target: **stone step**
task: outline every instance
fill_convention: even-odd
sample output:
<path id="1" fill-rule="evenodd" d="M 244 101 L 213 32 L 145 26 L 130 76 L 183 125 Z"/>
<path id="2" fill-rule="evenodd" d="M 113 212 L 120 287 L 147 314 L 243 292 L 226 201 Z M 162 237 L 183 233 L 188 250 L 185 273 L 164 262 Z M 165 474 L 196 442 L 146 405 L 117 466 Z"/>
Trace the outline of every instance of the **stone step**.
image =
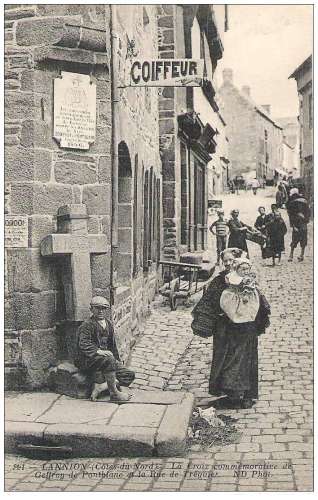
<path id="1" fill-rule="evenodd" d="M 72 448 L 71 457 L 141 457 L 145 456 L 167 457 L 182 456 L 185 451 L 188 427 L 194 403 L 194 397 L 191 393 L 168 391 L 150 391 L 134 390 L 130 404 L 119 404 L 107 402 L 107 398 L 94 402 L 88 400 L 76 399 L 52 393 L 22 393 L 6 394 L 5 449 L 6 453 L 16 453 L 22 450 L 21 445 L 35 445 L 28 448 L 28 453 L 33 450 L 35 459 L 37 450 L 42 453 L 45 446 Z"/>

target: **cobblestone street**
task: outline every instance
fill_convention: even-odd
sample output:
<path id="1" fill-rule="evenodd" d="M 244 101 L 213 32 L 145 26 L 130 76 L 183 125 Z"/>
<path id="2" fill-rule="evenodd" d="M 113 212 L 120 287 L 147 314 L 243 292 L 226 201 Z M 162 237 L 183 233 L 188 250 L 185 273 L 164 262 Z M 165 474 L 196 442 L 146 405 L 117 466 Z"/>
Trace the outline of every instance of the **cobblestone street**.
<path id="1" fill-rule="evenodd" d="M 268 261 L 262 261 L 259 246 L 249 242 L 250 253 L 260 286 L 271 305 L 271 326 L 259 340 L 259 401 L 249 410 L 222 410 L 221 413 L 237 419 L 235 425 L 242 433 L 240 443 L 224 446 L 212 447 L 207 451 L 192 448 L 185 458 L 167 459 L 98 459 L 98 463 L 117 464 L 123 463 L 147 465 L 154 463 L 158 468 L 157 476 L 148 472 L 143 476 L 113 478 L 83 477 L 49 480 L 42 469 L 43 462 L 10 455 L 6 461 L 6 490 L 19 491 L 190 491 L 312 491 L 313 459 L 312 435 L 313 421 L 312 349 L 313 333 L 312 303 L 313 287 L 312 256 L 312 223 L 309 227 L 309 244 L 304 262 L 297 262 L 298 248 L 293 263 L 287 262 L 291 233 L 287 219 L 286 211 L 282 210 L 288 229 L 285 244 L 286 250 L 280 267 L 271 267 Z M 165 389 L 191 391 L 199 404 L 211 399 L 207 392 L 212 353 L 212 339 L 203 339 L 193 336 L 191 329 L 191 310 L 200 296 L 199 294 L 184 304 L 179 303 L 177 310 L 172 312 L 168 304 L 159 296 L 152 306 L 152 312 L 145 324 L 144 331 L 134 348 L 130 358 L 130 364 L 135 370 L 137 375 L 133 387 L 149 390 Z M 222 197 L 227 218 L 230 210 L 236 206 L 240 209 L 240 217 L 243 222 L 254 225 L 259 204 L 268 208 L 273 201 L 268 188 L 254 196 L 250 193 Z M 271 474 L 257 473 L 233 477 L 233 471 L 225 464 L 258 464 L 265 461 L 277 466 Z M 207 463 L 218 472 L 212 478 L 190 472 L 203 470 Z M 95 463 L 93 460 L 76 459 L 77 464 Z M 35 470 L 42 470 L 41 477 L 35 478 Z M 210 251 L 214 253 L 212 239 L 210 235 Z"/>

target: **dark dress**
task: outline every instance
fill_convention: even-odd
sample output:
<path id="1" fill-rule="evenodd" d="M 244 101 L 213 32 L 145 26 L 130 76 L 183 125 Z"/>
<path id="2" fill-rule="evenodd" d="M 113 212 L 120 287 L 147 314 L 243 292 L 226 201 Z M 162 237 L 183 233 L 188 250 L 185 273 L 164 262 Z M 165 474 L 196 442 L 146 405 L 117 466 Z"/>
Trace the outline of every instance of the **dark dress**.
<path id="1" fill-rule="evenodd" d="M 233 396 L 233 393 L 243 392 L 245 398 L 258 399 L 258 335 L 262 334 L 269 325 L 270 308 L 264 296 L 260 293 L 260 307 L 255 321 L 241 324 L 235 324 L 229 320 L 220 307 L 220 298 L 223 291 L 228 285 L 225 282 L 226 271 L 223 271 L 212 281 L 206 293 L 206 305 L 210 307 L 211 314 L 214 318 L 213 337 L 213 356 L 209 384 L 209 394 L 219 396 L 225 394 Z"/>
<path id="2" fill-rule="evenodd" d="M 265 234 L 266 232 L 265 223 L 266 225 L 266 216 L 265 214 L 263 215 L 259 215 L 256 220 L 255 223 L 254 227 L 261 232 L 263 233 L 261 234 Z"/>
<path id="3" fill-rule="evenodd" d="M 281 217 L 277 217 L 272 215 L 268 217 L 266 225 L 266 229 L 268 237 L 268 245 L 272 250 L 274 255 L 280 254 L 285 251 L 284 237 L 287 232 L 287 228 L 285 223 Z"/>
<path id="4" fill-rule="evenodd" d="M 278 208 L 281 208 L 285 201 L 285 199 L 283 191 L 277 190 L 276 195 L 276 204 Z"/>
<path id="5" fill-rule="evenodd" d="M 310 209 L 307 200 L 302 196 L 298 194 L 293 194 L 290 198 L 286 205 L 291 227 L 295 224 L 295 219 L 297 219 L 299 213 L 303 214 L 306 225 L 309 221 L 310 217 Z"/>
<path id="6" fill-rule="evenodd" d="M 115 339 L 112 322 L 106 319 L 106 328 L 104 329 L 98 321 L 92 317 L 81 324 L 78 330 L 77 339 L 77 355 L 74 361 L 75 365 L 86 374 L 90 376 L 92 382 L 99 383 L 105 382 L 105 373 L 110 372 L 116 372 L 116 377 L 120 384 L 124 386 L 128 386 L 133 382 L 135 375 L 133 371 L 124 367 L 120 359 Z M 108 350 L 112 352 L 114 358 L 107 358 L 104 356 L 97 354 L 97 349 Z"/>
<path id="7" fill-rule="evenodd" d="M 230 219 L 228 223 L 229 231 L 228 248 L 230 248 L 234 247 L 239 248 L 248 253 L 248 249 L 246 239 L 246 231 L 240 231 L 240 228 L 245 227 L 249 228 L 250 230 L 250 227 L 238 220 Z"/>

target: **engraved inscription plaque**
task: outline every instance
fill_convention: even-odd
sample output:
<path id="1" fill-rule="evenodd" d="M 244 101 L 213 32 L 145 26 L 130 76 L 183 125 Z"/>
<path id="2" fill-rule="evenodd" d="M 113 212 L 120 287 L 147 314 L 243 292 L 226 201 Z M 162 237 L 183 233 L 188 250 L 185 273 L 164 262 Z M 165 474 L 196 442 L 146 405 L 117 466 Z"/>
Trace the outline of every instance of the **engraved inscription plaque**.
<path id="1" fill-rule="evenodd" d="M 88 150 L 91 144 L 95 141 L 96 133 L 96 85 L 91 80 L 90 76 L 76 73 L 61 72 L 61 78 L 54 79 L 54 128 L 53 137 L 58 141 L 61 148 L 67 148 Z"/>
<path id="2" fill-rule="evenodd" d="M 12 215 L 14 216 L 5 215 L 5 248 L 28 248 L 28 217 L 24 216 Z"/>

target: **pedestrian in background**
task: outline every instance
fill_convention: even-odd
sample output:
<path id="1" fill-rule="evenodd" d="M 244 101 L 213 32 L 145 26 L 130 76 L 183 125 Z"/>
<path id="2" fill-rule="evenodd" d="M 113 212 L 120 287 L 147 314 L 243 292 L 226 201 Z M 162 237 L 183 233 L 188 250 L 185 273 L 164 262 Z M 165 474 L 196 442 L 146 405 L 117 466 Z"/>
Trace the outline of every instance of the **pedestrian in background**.
<path id="1" fill-rule="evenodd" d="M 263 234 L 267 233 L 266 232 L 266 212 L 265 207 L 261 206 L 258 209 L 259 215 L 256 220 L 254 226 L 255 228 Z"/>
<path id="2" fill-rule="evenodd" d="M 281 208 L 287 203 L 288 197 L 285 185 L 282 183 L 280 183 L 277 188 L 276 197 L 276 204 L 278 208 Z"/>
<path id="3" fill-rule="evenodd" d="M 235 194 L 235 186 L 234 181 L 230 179 L 228 182 L 228 186 L 231 193 L 234 194 Z"/>
<path id="4" fill-rule="evenodd" d="M 281 216 L 281 215 L 276 204 L 271 204 L 272 213 L 267 216 L 266 226 L 266 230 L 268 238 L 268 245 L 272 252 L 272 265 L 275 266 L 275 259 L 278 258 L 278 263 L 280 266 L 281 260 L 281 255 L 285 250 L 284 237 L 287 232 L 287 228 L 285 223 Z"/>
<path id="5" fill-rule="evenodd" d="M 255 195 L 257 194 L 257 191 L 260 186 L 259 182 L 257 178 L 256 178 L 252 180 L 251 185 L 254 196 Z"/>
<path id="6" fill-rule="evenodd" d="M 294 251 L 296 247 L 300 244 L 301 252 L 300 256 L 298 258 L 299 263 L 304 260 L 304 255 L 307 244 L 307 226 L 308 222 L 302 213 L 298 213 L 296 217 L 294 217 L 292 231 L 292 235 L 291 248 L 290 255 L 288 260 L 289 262 L 293 261 Z"/>
<path id="7" fill-rule="evenodd" d="M 231 211 L 231 218 L 228 223 L 229 231 L 228 247 L 230 248 L 235 247 L 240 249 L 246 252 L 248 258 L 248 249 L 246 239 L 246 234 L 248 230 L 252 230 L 252 228 L 239 220 L 239 209 L 235 209 Z"/>
<path id="8" fill-rule="evenodd" d="M 307 226 L 309 222 L 310 218 L 310 209 L 307 201 L 303 195 L 299 194 L 298 188 L 292 188 L 290 192 L 291 196 L 289 201 L 287 205 L 287 211 L 289 216 L 290 224 L 292 228 L 292 233 L 291 250 L 288 262 L 293 260 L 294 251 L 299 242 L 301 249 L 301 254 L 298 258 L 299 262 L 304 260 L 304 255 L 305 249 L 307 245 Z"/>
<path id="9" fill-rule="evenodd" d="M 212 223 L 209 229 L 212 234 L 217 236 L 216 237 L 217 259 L 217 264 L 219 267 L 220 260 L 220 256 L 221 252 L 225 250 L 227 242 L 227 238 L 229 231 L 228 224 L 224 217 L 224 210 L 218 208 L 217 213 L 218 219 Z"/>
<path id="10" fill-rule="evenodd" d="M 292 188 L 290 191 L 290 196 L 289 200 L 286 205 L 288 216 L 289 216 L 290 226 L 293 227 L 293 220 L 295 216 L 301 212 L 304 216 L 305 220 L 309 221 L 310 217 L 310 210 L 308 202 L 303 194 L 300 194 L 298 188 Z"/>

